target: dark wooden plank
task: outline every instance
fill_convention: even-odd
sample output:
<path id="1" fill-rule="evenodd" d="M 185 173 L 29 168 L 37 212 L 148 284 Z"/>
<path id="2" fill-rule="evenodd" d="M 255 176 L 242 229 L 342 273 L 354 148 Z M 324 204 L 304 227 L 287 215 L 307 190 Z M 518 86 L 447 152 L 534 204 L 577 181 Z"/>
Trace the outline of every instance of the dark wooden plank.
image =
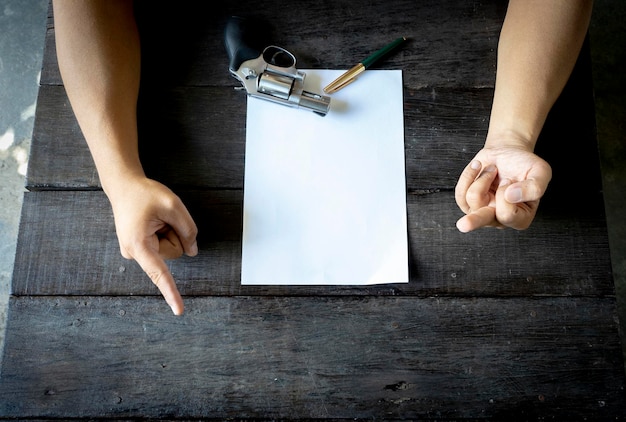
<path id="1" fill-rule="evenodd" d="M 624 379 L 595 139 L 589 64 L 584 55 L 544 128 L 538 152 L 552 164 L 555 176 L 532 229 L 524 232 L 485 230 L 463 236 L 453 225 L 460 214 L 451 193 L 459 173 L 485 140 L 495 69 L 495 49 L 506 2 L 402 1 L 356 4 L 348 0 L 324 3 L 309 0 L 242 2 L 179 2 L 138 2 L 144 61 L 139 112 L 142 161 L 149 175 L 173 187 L 188 205 L 200 229 L 200 256 L 173 261 L 170 266 L 186 299 L 187 313 L 174 319 L 141 269 L 120 256 L 109 206 L 102 192 L 33 192 L 25 196 L 9 312 L 7 338 L 0 381 L 0 418 L 292 418 L 395 418 L 589 419 L 614 420 L 624 415 Z M 242 14 L 264 17 L 275 26 L 270 39 L 296 53 L 301 68 L 346 68 L 401 32 L 414 40 L 381 66 L 403 69 L 411 283 L 402 286 L 240 286 L 242 190 L 245 137 L 245 97 L 228 74 L 221 32 L 227 15 Z M 54 21 L 50 18 L 27 185 L 32 190 L 98 190 L 98 177 L 61 85 L 54 50 Z"/>
<path id="2" fill-rule="evenodd" d="M 54 31 L 54 22 L 52 0 L 49 0 L 48 9 L 48 13 L 46 23 L 46 36 L 45 36 L 43 53 L 42 68 L 40 78 L 40 84 L 43 85 L 51 84 L 56 85 L 62 84 L 56 53 L 56 49 Z"/>
<path id="3" fill-rule="evenodd" d="M 245 95 L 230 88 L 210 87 L 186 87 L 162 88 L 147 86 L 141 91 L 139 112 L 141 157 L 148 175 L 173 187 L 197 187 L 243 188 L 245 142 Z M 407 189 L 412 192 L 427 189 L 452 189 L 462 169 L 485 142 L 493 89 L 453 89 L 434 87 L 413 90 L 405 87 L 404 98 Z M 586 47 L 569 82 L 550 114 L 538 143 L 537 152 L 552 165 L 554 174 L 548 197 L 554 192 L 562 195 L 557 200 L 577 195 L 581 191 L 597 194 L 601 189 L 588 49 Z M 39 95 L 26 185 L 30 190 L 50 189 L 99 189 L 99 181 L 89 153 L 62 86 L 42 86 Z M 580 168 L 586 168 L 583 178 Z"/>
<path id="4" fill-rule="evenodd" d="M 514 299 L 402 298 L 393 297 L 293 298 L 214 297 L 190 299 L 186 315 L 178 319 L 163 311 L 163 304 L 155 298 L 61 297 L 53 298 L 12 298 L 4 364 L 0 382 L 0 417 L 109 418 L 139 417 L 180 418 L 366 418 L 370 419 L 463 418 L 583 420 L 610 420 L 624 415 L 623 370 L 614 299 L 562 298 Z"/>
<path id="5" fill-rule="evenodd" d="M 147 174 L 173 187 L 202 187 L 243 188 L 245 145 L 245 95 L 232 89 L 207 87 L 146 91 L 140 107 L 140 140 L 142 160 Z M 482 146 L 486 135 L 492 90 L 452 90 L 430 88 L 416 91 L 405 90 L 405 146 L 407 185 L 409 191 L 424 189 L 453 189 L 462 169 Z M 26 186 L 31 190 L 50 189 L 99 189 L 99 180 L 89 152 L 62 87 L 43 86 L 40 90 Z M 575 91 L 569 88 L 553 111 L 543 131 L 538 150 L 554 167 L 553 185 L 556 192 L 573 187 L 571 179 L 580 179 L 580 168 L 587 168 L 586 177 L 576 183 L 583 183 L 582 190 L 596 192 L 601 190 L 591 91 Z M 567 154 L 563 154 L 562 138 L 568 140 Z"/>
<path id="6" fill-rule="evenodd" d="M 253 14 L 287 30 L 278 32 L 280 45 L 297 45 L 301 49 L 293 51 L 301 58 L 300 67 L 348 67 L 397 31 L 414 34 L 414 41 L 384 64 L 388 68 L 404 68 L 404 85 L 409 89 L 407 118 L 408 162 L 416 161 L 415 153 L 437 158 L 441 151 L 447 152 L 443 161 L 451 164 L 442 178 L 428 172 L 441 164 L 409 166 L 408 183 L 421 182 L 430 188 L 452 185 L 460 169 L 480 146 L 485 133 L 491 90 L 481 91 L 472 87 L 492 87 L 495 62 L 495 45 L 504 8 L 503 2 L 493 2 L 479 7 L 452 2 L 426 2 L 417 4 L 407 1 L 397 1 L 392 8 L 387 4 L 354 5 L 346 1 L 323 5 L 307 0 L 291 1 L 289 7 L 275 0 L 260 7 L 244 2 L 210 5 L 206 2 L 185 2 L 173 9 L 160 3 L 138 4 L 144 59 L 142 89 L 143 106 L 142 144 L 151 146 L 143 149 L 143 161 L 150 175 L 170 185 L 240 187 L 242 183 L 245 116 L 245 100 L 240 92 L 215 89 L 164 91 L 163 85 L 220 86 L 234 87 L 238 84 L 228 74 L 222 34 L 225 19 L 232 14 Z M 28 189 L 91 189 L 99 185 L 92 161 L 61 88 L 46 90 L 44 85 L 60 85 L 54 47 L 53 16 L 49 20 L 44 69 L 27 182 Z M 167 150 L 164 158 L 153 152 Z M 193 172 L 187 163 L 198 163 Z M 334 57 L 326 64 L 322 57 Z M 460 129 L 456 126 L 460 121 L 466 126 Z M 168 23 L 165 32 L 162 23 L 165 19 Z M 459 92 L 449 87 L 462 87 Z M 323 26 L 312 23 L 325 22 Z"/>
<path id="7" fill-rule="evenodd" d="M 42 189 L 93 189 L 101 187 L 99 181 L 96 169 L 88 148 L 63 87 L 53 87 L 41 86 L 38 94 L 36 116 L 35 116 L 26 184 L 27 189 L 35 190 Z"/>
<path id="8" fill-rule="evenodd" d="M 412 89 L 426 86 L 465 87 L 494 87 L 495 49 L 506 6 L 506 1 L 491 1 L 478 4 L 446 0 L 377 2 L 357 3 L 347 0 L 320 3 L 314 0 L 293 0 L 288 3 L 278 0 L 260 2 L 241 0 L 236 2 L 212 2 L 178 1 L 175 6 L 165 1 L 137 2 L 136 8 L 141 30 L 145 77 L 174 85 L 236 85 L 227 70 L 228 64 L 223 42 L 223 32 L 226 20 L 231 15 L 253 16 L 269 23 L 268 33 L 258 35 L 267 39 L 267 44 L 276 44 L 288 49 L 296 55 L 299 68 L 349 68 L 387 42 L 399 36 L 411 37 L 411 43 L 379 66 L 386 68 L 412 67 L 416 72 L 407 73 L 405 81 Z M 41 84 L 61 85 L 54 45 L 54 27 L 49 26 L 44 57 L 44 69 Z"/>
<path id="9" fill-rule="evenodd" d="M 140 105 L 141 137 L 141 149 L 142 161 L 148 174 L 173 186 L 181 185 L 210 187 L 241 188 L 243 184 L 243 172 L 245 145 L 245 122 L 246 96 L 229 88 L 174 89 L 167 91 L 156 90 L 142 97 L 142 104 L 149 104 L 150 107 Z M 93 189 L 101 187 L 91 156 L 62 86 L 42 86 L 39 93 L 37 115 L 34 129 L 27 181 L 27 187 L 32 190 L 47 189 Z"/>
<path id="10" fill-rule="evenodd" d="M 171 269 L 178 281 L 182 293 L 188 295 L 344 295 L 458 295 L 462 296 L 611 295 L 613 291 L 610 257 L 603 209 L 596 200 L 572 210 L 547 204 L 543 207 L 532 228 L 523 232 L 493 229 L 467 234 L 459 233 L 454 223 L 461 214 L 454 202 L 453 192 L 443 191 L 408 196 L 408 214 L 410 253 L 410 284 L 361 287 L 331 286 L 240 286 L 242 215 L 242 191 L 181 191 L 180 195 L 187 204 L 199 227 L 199 256 L 192 258 L 183 258 L 171 262 Z M 134 262 L 127 261 L 120 255 L 110 208 L 102 192 L 33 192 L 25 195 L 13 280 L 13 295 L 97 295 L 158 294 L 155 288 Z"/>
<path id="11" fill-rule="evenodd" d="M 146 172 L 152 177 L 172 186 L 242 188 L 244 170 L 246 98 L 244 94 L 231 88 L 197 87 L 164 89 L 144 90 L 139 111 L 141 156 Z M 428 188 L 450 188 L 454 186 L 459 173 L 484 142 L 488 114 L 492 95 L 492 90 L 436 90 L 430 89 L 407 92 L 405 103 L 405 122 L 407 185 L 409 189 Z M 88 189 L 99 188 L 99 181 L 88 149 L 70 106 L 63 87 L 42 86 L 40 90 L 26 186 L 31 190 L 50 189 Z"/>

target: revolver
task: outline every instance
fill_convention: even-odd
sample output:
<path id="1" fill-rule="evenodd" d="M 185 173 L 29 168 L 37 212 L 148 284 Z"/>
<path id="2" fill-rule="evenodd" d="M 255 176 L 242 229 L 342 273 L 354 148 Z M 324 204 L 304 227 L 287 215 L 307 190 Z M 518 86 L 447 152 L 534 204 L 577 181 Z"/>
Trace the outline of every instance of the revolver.
<path id="1" fill-rule="evenodd" d="M 233 16 L 228 21 L 225 31 L 225 44 L 229 60 L 229 72 L 242 83 L 248 95 L 292 107 L 301 108 L 312 111 L 324 117 L 328 113 L 330 106 L 330 97 L 310 92 L 304 90 L 305 73 L 296 69 L 295 65 L 296 61 L 295 56 L 283 48 L 271 45 L 264 48 L 262 52 L 245 42 L 257 38 L 261 35 L 255 32 L 254 25 L 244 18 Z"/>

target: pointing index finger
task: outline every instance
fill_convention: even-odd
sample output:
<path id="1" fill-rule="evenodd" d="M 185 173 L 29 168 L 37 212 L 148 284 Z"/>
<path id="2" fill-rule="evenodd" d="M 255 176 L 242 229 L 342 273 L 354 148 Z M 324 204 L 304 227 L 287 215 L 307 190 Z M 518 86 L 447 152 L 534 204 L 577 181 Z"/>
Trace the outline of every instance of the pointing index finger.
<path id="1" fill-rule="evenodd" d="M 175 315 L 182 315 L 184 311 L 184 305 L 180 294 L 176 286 L 175 281 L 164 260 L 156 253 L 145 247 L 140 250 L 136 251 L 134 258 L 143 270 L 157 287 L 172 310 Z"/>

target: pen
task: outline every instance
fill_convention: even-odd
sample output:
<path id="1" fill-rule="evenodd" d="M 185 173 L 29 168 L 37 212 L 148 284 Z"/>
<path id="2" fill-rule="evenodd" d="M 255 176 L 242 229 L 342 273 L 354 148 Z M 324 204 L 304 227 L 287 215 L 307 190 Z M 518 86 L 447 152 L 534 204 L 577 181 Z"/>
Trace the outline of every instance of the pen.
<path id="1" fill-rule="evenodd" d="M 343 74 L 324 88 L 324 92 L 329 93 L 333 93 L 343 88 L 355 80 L 358 75 L 378 61 L 383 57 L 406 41 L 406 36 L 398 38 L 381 49 L 372 54 L 362 61 Z"/>

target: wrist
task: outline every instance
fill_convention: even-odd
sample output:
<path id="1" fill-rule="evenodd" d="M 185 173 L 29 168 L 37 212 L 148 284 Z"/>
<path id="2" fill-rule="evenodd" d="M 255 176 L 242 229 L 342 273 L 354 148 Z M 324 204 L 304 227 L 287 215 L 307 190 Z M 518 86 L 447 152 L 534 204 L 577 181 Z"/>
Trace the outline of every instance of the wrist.
<path id="1" fill-rule="evenodd" d="M 530 152 L 534 151 L 536 140 L 529 135 L 525 135 L 513 129 L 495 130 L 490 129 L 488 132 L 485 143 L 485 148 L 500 148 L 505 147 L 518 149 Z"/>
<path id="2" fill-rule="evenodd" d="M 119 170 L 115 172 L 100 175 L 101 187 L 111 203 L 115 202 L 127 192 L 131 190 L 131 187 L 147 180 L 145 174 L 141 168 L 137 169 L 129 169 Z"/>
<path id="3" fill-rule="evenodd" d="M 119 193 L 126 191 L 131 183 L 139 180 L 146 179 L 139 157 L 136 138 L 128 137 L 124 138 L 111 136 L 107 137 L 92 137 L 87 137 L 89 147 L 94 161 L 101 186 L 103 190 L 110 200 Z M 125 142 L 119 139 L 129 139 Z"/>

